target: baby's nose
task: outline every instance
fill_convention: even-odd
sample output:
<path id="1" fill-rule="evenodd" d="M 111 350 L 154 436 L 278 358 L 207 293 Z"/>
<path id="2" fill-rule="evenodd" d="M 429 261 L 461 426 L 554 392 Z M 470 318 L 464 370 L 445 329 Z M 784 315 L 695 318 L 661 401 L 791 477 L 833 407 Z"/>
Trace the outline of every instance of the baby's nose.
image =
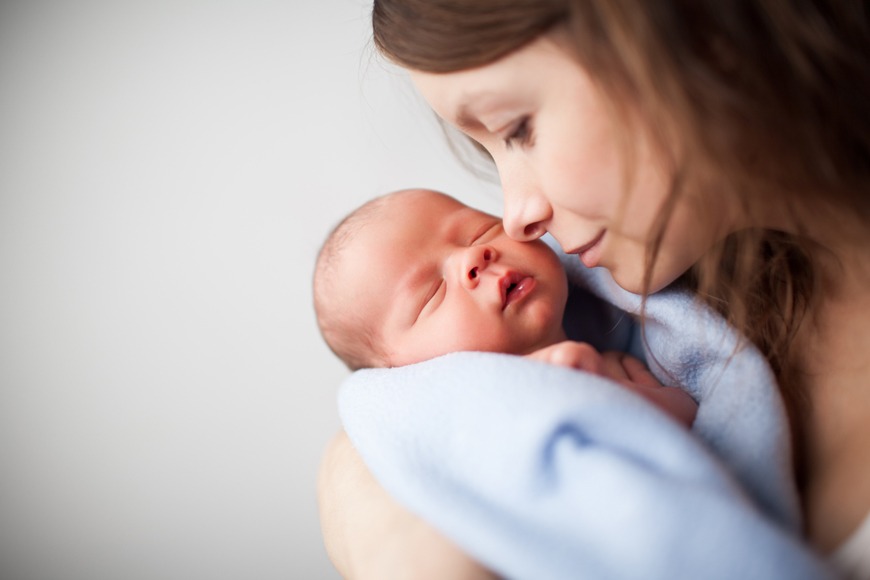
<path id="1" fill-rule="evenodd" d="M 462 267 L 464 281 L 472 287 L 476 285 L 481 275 L 496 258 L 496 253 L 494 249 L 488 246 L 474 246 L 467 249 Z"/>

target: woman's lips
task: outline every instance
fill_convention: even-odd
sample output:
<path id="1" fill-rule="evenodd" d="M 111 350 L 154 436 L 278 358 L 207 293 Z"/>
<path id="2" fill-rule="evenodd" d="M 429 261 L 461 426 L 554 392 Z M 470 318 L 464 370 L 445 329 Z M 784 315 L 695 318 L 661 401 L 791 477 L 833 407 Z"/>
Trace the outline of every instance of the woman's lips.
<path id="1" fill-rule="evenodd" d="M 536 285 L 536 280 L 532 277 L 520 273 L 510 272 L 499 280 L 499 284 L 502 298 L 502 310 L 505 310 L 508 306 L 517 302 L 523 299 L 532 292 Z"/>
<path id="2" fill-rule="evenodd" d="M 577 254 L 581 262 L 588 268 L 592 268 L 598 265 L 601 256 L 602 240 L 607 230 L 601 230 L 595 238 L 588 243 L 582 246 L 573 252 Z"/>

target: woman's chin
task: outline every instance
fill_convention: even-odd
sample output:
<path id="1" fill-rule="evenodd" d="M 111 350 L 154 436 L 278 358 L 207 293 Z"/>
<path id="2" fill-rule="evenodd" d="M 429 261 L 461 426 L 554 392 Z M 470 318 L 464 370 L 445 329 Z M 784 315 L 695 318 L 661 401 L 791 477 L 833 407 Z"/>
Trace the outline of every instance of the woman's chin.
<path id="1" fill-rule="evenodd" d="M 629 292 L 636 294 L 642 294 L 644 289 L 643 284 L 643 275 L 635 275 L 632 273 L 628 273 L 623 270 L 615 269 L 617 270 L 611 270 L 610 273 L 614 280 L 620 287 Z"/>
<path id="2" fill-rule="evenodd" d="M 644 293 L 653 294 L 667 287 L 684 273 L 683 271 L 673 273 L 669 272 L 665 272 L 660 268 L 655 271 L 652 276 L 648 287 L 645 287 L 645 277 L 643 268 L 627 269 L 614 268 L 610 273 L 614 280 L 620 287 L 629 292 L 640 295 Z"/>

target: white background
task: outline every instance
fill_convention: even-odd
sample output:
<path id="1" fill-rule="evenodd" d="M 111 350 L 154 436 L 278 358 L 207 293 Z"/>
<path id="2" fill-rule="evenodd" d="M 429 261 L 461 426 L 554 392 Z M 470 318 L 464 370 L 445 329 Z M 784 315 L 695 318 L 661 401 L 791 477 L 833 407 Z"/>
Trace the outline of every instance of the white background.
<path id="1" fill-rule="evenodd" d="M 358 203 L 395 188 L 428 185 L 490 211 L 499 211 L 498 188 L 464 170 L 447 147 L 441 131 L 401 73 L 372 54 L 368 0 L 23 1 L 0 3 L 0 575 L 5 580 L 244 580 L 337 578 L 322 549 L 315 502 L 316 469 L 322 449 L 338 425 L 334 394 L 346 372 L 322 344 L 311 310 L 310 278 L 317 249 L 331 226 Z"/>

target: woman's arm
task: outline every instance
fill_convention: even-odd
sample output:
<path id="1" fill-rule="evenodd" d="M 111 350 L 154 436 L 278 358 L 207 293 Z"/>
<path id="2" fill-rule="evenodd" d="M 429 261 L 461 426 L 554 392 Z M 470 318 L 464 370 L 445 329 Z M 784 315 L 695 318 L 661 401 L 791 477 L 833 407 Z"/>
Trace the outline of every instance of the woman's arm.
<path id="1" fill-rule="evenodd" d="M 404 578 L 427 579 L 491 580 L 497 577 L 470 558 L 454 544 L 422 520 L 398 505 L 374 479 L 351 444 L 343 430 L 336 435 L 328 447 L 321 465 L 318 483 L 318 499 L 323 537 L 328 555 L 341 575 L 346 578 L 356 580 L 386 580 Z"/>

